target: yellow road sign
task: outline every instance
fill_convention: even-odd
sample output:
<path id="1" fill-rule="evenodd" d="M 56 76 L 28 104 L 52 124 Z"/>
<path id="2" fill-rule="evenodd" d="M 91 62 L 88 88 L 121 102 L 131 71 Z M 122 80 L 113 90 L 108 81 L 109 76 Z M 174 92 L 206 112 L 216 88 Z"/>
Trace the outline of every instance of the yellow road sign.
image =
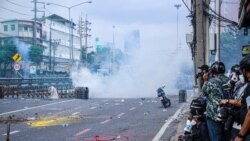
<path id="1" fill-rule="evenodd" d="M 21 56 L 17 53 L 12 57 L 15 62 L 17 63 L 21 61 L 22 60 L 22 56 Z"/>

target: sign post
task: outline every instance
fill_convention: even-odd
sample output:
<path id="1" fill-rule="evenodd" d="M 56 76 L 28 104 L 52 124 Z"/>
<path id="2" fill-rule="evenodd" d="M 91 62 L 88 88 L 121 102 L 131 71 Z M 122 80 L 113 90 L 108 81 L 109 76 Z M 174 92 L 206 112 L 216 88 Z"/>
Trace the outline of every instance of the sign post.
<path id="1" fill-rule="evenodd" d="M 17 53 L 11 58 L 17 63 L 18 63 L 22 60 L 22 56 Z"/>

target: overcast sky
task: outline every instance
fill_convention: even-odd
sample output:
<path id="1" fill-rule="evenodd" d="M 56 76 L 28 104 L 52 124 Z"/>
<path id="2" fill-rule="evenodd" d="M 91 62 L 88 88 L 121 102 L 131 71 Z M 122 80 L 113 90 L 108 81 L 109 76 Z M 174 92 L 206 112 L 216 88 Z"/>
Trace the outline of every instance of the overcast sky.
<path id="1" fill-rule="evenodd" d="M 78 23 L 77 21 L 81 15 L 85 16 L 87 13 L 89 21 L 93 24 L 91 26 L 92 30 L 91 32 L 92 36 L 90 44 L 94 44 L 94 39 L 98 37 L 105 42 L 112 42 L 113 34 L 113 24 L 115 27 L 114 31 L 115 35 L 115 43 L 117 48 L 123 48 L 124 42 L 124 37 L 127 32 L 134 30 L 140 30 L 141 42 L 141 47 L 146 48 L 159 48 L 165 50 L 170 50 L 176 47 L 177 27 L 177 11 L 174 5 L 178 3 L 182 5 L 179 11 L 179 33 L 182 47 L 187 47 L 185 40 L 185 35 L 187 32 L 191 32 L 191 28 L 189 20 L 185 17 L 189 15 L 189 12 L 183 4 L 181 0 L 92 0 L 92 4 L 84 4 L 71 9 L 71 16 L 74 22 Z M 30 0 L 0 0 L 0 20 L 13 19 L 13 18 L 24 19 L 29 19 L 33 18 L 34 13 L 31 11 L 34 5 Z M 68 19 L 68 9 L 51 5 L 45 5 L 46 7 L 51 13 L 55 13 Z M 41 2 L 50 2 L 68 6 L 73 6 L 87 0 L 38 0 Z M 44 10 L 42 4 L 38 4 L 39 10 Z M 50 15 L 49 14 L 46 9 L 46 16 Z M 41 17 L 42 13 L 39 13 L 38 16 Z M 13 12 L 15 11 L 20 13 L 20 14 Z M 8 11 L 4 8 L 10 9 Z M 188 2 L 190 0 L 184 0 Z"/>

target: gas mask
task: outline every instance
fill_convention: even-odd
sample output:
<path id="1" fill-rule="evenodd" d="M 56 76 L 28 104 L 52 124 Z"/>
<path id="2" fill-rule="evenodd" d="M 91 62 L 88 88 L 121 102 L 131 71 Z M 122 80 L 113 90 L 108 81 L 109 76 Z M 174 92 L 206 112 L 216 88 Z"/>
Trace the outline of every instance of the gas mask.
<path id="1" fill-rule="evenodd" d="M 239 77 L 240 82 L 243 84 L 245 83 L 245 76 L 242 74 L 240 74 Z"/>
<path id="2" fill-rule="evenodd" d="M 231 80 L 231 81 L 236 82 L 238 81 L 238 78 L 236 73 L 234 72 L 230 74 L 232 75 L 230 76 Z"/>

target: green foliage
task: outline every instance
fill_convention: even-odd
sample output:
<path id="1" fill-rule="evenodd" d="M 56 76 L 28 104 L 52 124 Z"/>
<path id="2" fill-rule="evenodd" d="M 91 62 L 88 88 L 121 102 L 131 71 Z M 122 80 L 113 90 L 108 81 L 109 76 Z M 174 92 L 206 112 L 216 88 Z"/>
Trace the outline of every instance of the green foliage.
<path id="1" fill-rule="evenodd" d="M 88 53 L 87 56 L 87 60 L 89 64 L 93 64 L 95 59 L 96 53 L 92 51 L 93 52 Z"/>
<path id="2" fill-rule="evenodd" d="M 44 47 L 40 46 L 31 46 L 29 50 L 29 57 L 30 61 L 31 61 L 37 64 L 37 65 L 42 62 L 43 56 L 42 56 L 44 51 Z"/>
<path id="3" fill-rule="evenodd" d="M 17 49 L 16 45 L 10 44 L 6 44 L 8 45 L 0 45 L 0 63 L 7 64 L 12 63 L 13 61 L 12 57 L 17 53 Z"/>
<path id="4" fill-rule="evenodd" d="M 241 49 L 242 51 L 242 46 L 248 44 L 249 38 L 249 36 L 244 36 L 242 30 L 241 30 L 237 32 L 239 33 L 233 34 L 230 32 L 225 32 L 221 34 L 221 59 L 225 64 L 227 69 L 229 69 L 235 64 L 239 63 L 240 59 L 241 61 L 242 56 Z"/>

